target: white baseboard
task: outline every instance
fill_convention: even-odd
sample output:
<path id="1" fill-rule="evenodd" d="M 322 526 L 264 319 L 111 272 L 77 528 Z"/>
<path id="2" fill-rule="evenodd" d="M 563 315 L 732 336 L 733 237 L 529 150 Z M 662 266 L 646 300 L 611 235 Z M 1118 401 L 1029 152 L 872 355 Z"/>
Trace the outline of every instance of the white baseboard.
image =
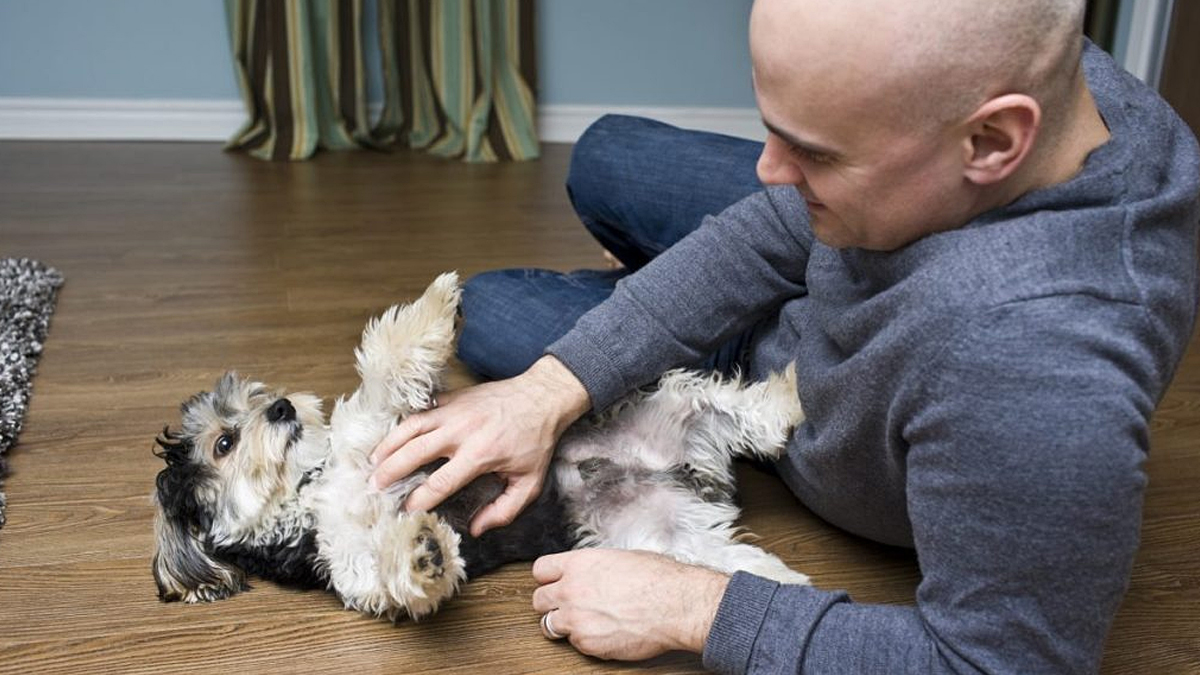
<path id="1" fill-rule="evenodd" d="M 246 117 L 240 100 L 116 99 L 14 98 L 0 97 L 0 139 L 45 140 L 149 140 L 172 141 L 225 141 L 239 129 Z"/>
<path id="2" fill-rule="evenodd" d="M 88 99 L 0 97 L 0 139 L 19 140 L 147 140 L 170 141 L 226 141 L 239 129 L 245 119 L 242 102 L 238 100 L 143 99 Z M 545 105 L 538 108 L 539 135 L 544 142 L 574 142 L 592 122 L 608 112 L 649 117 L 682 127 L 716 132 L 762 141 L 766 135 L 755 108 L 650 107 L 587 105 Z M 378 114 L 378 106 L 372 106 L 372 113 Z"/>

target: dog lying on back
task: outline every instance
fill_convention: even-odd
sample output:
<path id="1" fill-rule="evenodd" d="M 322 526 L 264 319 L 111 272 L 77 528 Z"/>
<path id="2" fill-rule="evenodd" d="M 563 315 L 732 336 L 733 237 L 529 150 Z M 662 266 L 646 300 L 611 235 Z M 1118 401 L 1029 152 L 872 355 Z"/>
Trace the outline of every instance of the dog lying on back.
<path id="1" fill-rule="evenodd" d="M 156 441 L 167 466 L 157 475 L 154 572 L 161 600 L 214 601 L 246 589 L 248 573 L 288 584 L 332 589 L 349 608 L 395 620 L 405 615 L 420 618 L 436 610 L 464 581 L 508 562 L 530 560 L 547 553 L 589 546 L 647 550 L 728 573 L 744 570 L 787 583 L 807 583 L 808 579 L 763 550 L 736 540 L 732 459 L 739 455 L 777 459 L 793 426 L 803 419 L 792 371 L 752 385 L 683 371 L 670 371 L 653 388 L 635 392 L 602 413 L 583 417 L 561 438 L 542 494 L 511 524 L 472 538 L 467 528 L 473 514 L 503 491 L 502 479 L 491 475 L 478 479 L 432 512 L 407 512 L 400 508 L 408 494 L 438 466 L 429 465 L 382 491 L 368 489 L 371 450 L 399 418 L 429 408 L 453 346 L 455 314 L 460 292 L 456 274 L 441 274 L 416 302 L 391 308 L 367 325 L 355 355 L 361 384 L 350 397 L 337 400 L 327 426 L 318 397 L 302 393 L 288 394 L 227 372 L 210 392 L 197 393 L 182 405 L 182 424 L 176 432 L 166 428 Z"/>

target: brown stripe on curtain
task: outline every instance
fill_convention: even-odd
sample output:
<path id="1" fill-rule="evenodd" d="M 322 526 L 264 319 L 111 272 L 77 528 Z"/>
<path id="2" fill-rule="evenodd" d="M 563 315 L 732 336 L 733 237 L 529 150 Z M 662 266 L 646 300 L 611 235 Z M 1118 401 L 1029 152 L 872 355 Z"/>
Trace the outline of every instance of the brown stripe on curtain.
<path id="1" fill-rule="evenodd" d="M 353 136 L 358 130 L 358 121 L 359 115 L 357 89 L 357 54 L 359 49 L 358 30 L 355 20 L 355 3 L 342 0 L 337 2 L 338 57 L 338 102 L 342 120 L 348 132 Z"/>
<path id="2" fill-rule="evenodd" d="M 536 99 L 540 90 L 538 85 L 535 41 L 536 29 L 535 10 L 536 6 L 534 0 L 520 0 L 519 27 L 520 50 L 519 67 L 521 74 Z"/>
<path id="3" fill-rule="evenodd" d="M 413 19 L 410 14 L 410 6 L 407 0 L 395 0 L 396 9 L 395 14 L 396 23 L 393 35 L 397 45 L 396 54 L 399 64 L 399 69 L 401 110 L 403 119 L 395 140 L 407 143 L 413 128 L 413 122 L 415 114 L 415 96 L 413 91 L 414 81 L 411 67 L 406 60 L 399 60 L 406 56 L 402 53 L 410 45 L 411 25 Z"/>
<path id="4" fill-rule="evenodd" d="M 258 133 L 243 143 L 243 147 L 249 150 L 257 149 L 271 138 L 271 127 L 267 119 L 269 107 L 266 95 L 267 69 L 269 51 L 267 8 L 263 1 L 254 2 L 252 23 L 249 32 L 250 38 L 251 58 L 250 81 L 256 108 L 252 113 L 262 127 Z"/>
<path id="5" fill-rule="evenodd" d="M 293 139 L 293 128 L 294 120 L 291 105 L 291 85 L 289 76 L 288 23 L 286 0 L 259 0 L 268 5 L 271 54 L 272 125 L 277 134 L 271 158 L 275 160 L 288 160 Z"/>
<path id="6" fill-rule="evenodd" d="M 489 106 L 487 135 L 491 148 L 497 159 L 504 161 L 509 161 L 513 158 L 510 152 L 499 120 L 497 116 L 495 106 Z"/>

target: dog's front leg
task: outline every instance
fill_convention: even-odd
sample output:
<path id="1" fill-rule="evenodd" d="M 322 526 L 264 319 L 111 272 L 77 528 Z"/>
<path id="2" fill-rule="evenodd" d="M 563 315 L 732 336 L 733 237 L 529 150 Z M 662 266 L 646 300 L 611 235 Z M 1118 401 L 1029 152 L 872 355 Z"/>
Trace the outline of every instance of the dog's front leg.
<path id="1" fill-rule="evenodd" d="M 455 316 L 461 292 L 459 287 L 457 274 L 451 272 L 439 276 L 417 300 L 409 304 L 393 306 L 366 326 L 360 347 L 355 352 L 357 368 L 362 381 L 356 396 L 362 397 L 364 406 L 387 410 L 393 417 L 402 417 L 430 407 L 433 395 L 440 383 L 442 373 L 453 349 Z"/>
<path id="2" fill-rule="evenodd" d="M 367 480 L 372 470 L 368 454 L 398 419 L 428 407 L 453 347 L 454 323 L 460 292 L 456 273 L 440 275 L 419 299 L 408 305 L 396 305 L 368 324 L 354 356 L 362 383 L 349 398 L 337 401 L 330 419 L 330 460 L 313 499 L 319 522 L 318 540 L 321 554 L 329 568 L 332 585 L 349 607 L 395 617 L 401 610 L 417 618 L 434 610 L 442 600 L 453 593 L 464 576 L 457 535 L 434 515 L 398 512 L 399 504 L 424 476 L 416 474 L 381 493 L 367 489 Z"/>
<path id="3" fill-rule="evenodd" d="M 400 512 L 381 528 L 378 550 L 378 566 L 381 579 L 394 610 L 402 610 L 416 620 L 435 611 L 441 602 L 451 597 L 466 576 L 464 562 L 459 552 L 460 538 L 445 521 L 434 514 L 423 512 L 408 513 Z"/>
<path id="4" fill-rule="evenodd" d="M 331 419 L 333 454 L 364 463 L 369 452 L 398 420 L 414 412 L 428 408 L 453 348 L 455 314 L 460 296 L 457 273 L 447 273 L 439 276 L 415 302 L 391 307 L 379 317 L 370 321 L 364 331 L 360 346 L 355 350 L 356 366 L 362 382 L 351 396 L 336 403 Z"/>

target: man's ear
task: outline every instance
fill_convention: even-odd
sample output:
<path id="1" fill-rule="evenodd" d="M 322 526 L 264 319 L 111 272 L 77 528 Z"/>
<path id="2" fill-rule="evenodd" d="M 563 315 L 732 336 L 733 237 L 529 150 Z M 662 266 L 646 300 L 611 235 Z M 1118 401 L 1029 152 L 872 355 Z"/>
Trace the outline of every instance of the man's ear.
<path id="1" fill-rule="evenodd" d="M 1005 180 L 1020 167 L 1034 147 L 1042 121 L 1042 112 L 1039 103 L 1030 96 L 1022 94 L 1007 94 L 989 100 L 979 107 L 967 121 L 967 135 L 963 142 L 966 178 L 977 185 L 990 185 Z"/>

